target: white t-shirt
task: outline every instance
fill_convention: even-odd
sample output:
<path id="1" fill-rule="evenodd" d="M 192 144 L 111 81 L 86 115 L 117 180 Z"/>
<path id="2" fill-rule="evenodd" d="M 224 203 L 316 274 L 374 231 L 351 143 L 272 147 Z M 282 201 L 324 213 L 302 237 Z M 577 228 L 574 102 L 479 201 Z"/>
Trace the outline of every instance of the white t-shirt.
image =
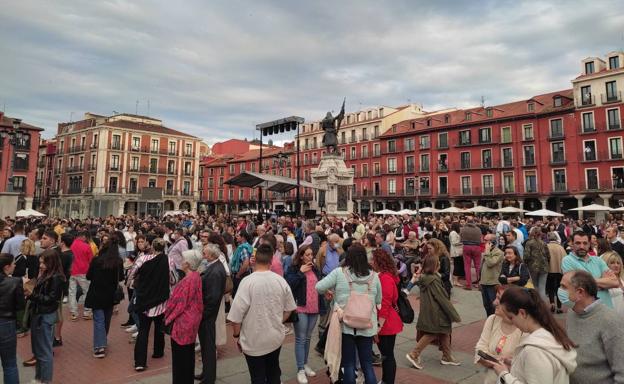
<path id="1" fill-rule="evenodd" d="M 296 305 L 291 290 L 284 278 L 270 271 L 257 271 L 246 277 L 240 283 L 229 313 L 227 319 L 236 323 L 241 323 L 240 342 L 243 352 L 250 356 L 262 356 L 274 351 L 281 346 L 285 337 L 283 321 L 283 312 L 296 310 Z"/>

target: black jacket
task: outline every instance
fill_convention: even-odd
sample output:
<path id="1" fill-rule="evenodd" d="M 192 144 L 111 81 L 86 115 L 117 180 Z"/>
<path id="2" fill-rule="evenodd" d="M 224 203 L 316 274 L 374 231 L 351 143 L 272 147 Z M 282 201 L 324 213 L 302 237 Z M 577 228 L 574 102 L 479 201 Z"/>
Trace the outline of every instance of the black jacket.
<path id="1" fill-rule="evenodd" d="M 134 280 L 135 296 L 135 310 L 140 313 L 148 310 L 164 302 L 169 298 L 170 292 L 170 277 L 169 262 L 166 254 L 160 254 L 141 265 L 135 274 Z"/>
<path id="2" fill-rule="evenodd" d="M 102 256 L 98 256 L 93 259 L 90 264 L 86 275 L 86 279 L 91 281 L 85 300 L 85 307 L 93 309 L 104 309 L 113 307 L 114 296 L 118 285 L 124 278 L 123 261 L 119 258 L 116 268 L 104 269 Z"/>
<path id="3" fill-rule="evenodd" d="M 226 272 L 222 262 L 218 260 L 207 267 L 205 271 L 201 273 L 203 305 L 203 318 L 216 318 L 223 297 L 225 292 L 226 276 Z"/>
<path id="4" fill-rule="evenodd" d="M 63 275 L 54 275 L 42 281 L 38 281 L 29 299 L 31 302 L 31 307 L 34 314 L 45 314 L 52 313 L 58 310 L 60 301 L 61 301 L 65 280 Z"/>
<path id="5" fill-rule="evenodd" d="M 520 280 L 513 283 L 512 284 L 524 287 L 527 283 L 530 277 L 529 269 L 525 264 L 521 263 L 513 266 L 510 273 L 509 270 L 510 263 L 506 260 L 504 260 L 502 265 L 500 277 L 505 276 L 506 278 L 515 277 L 520 277 Z M 505 279 L 501 279 L 499 276 L 499 280 L 502 284 L 506 284 Z"/>
<path id="6" fill-rule="evenodd" d="M 4 273 L 0 272 L 0 318 L 4 318 L 15 319 L 17 312 L 25 307 L 25 303 L 23 287 L 21 278 L 6 276 Z"/>
<path id="7" fill-rule="evenodd" d="M 297 306 L 305 307 L 307 300 L 307 280 L 305 274 L 300 271 L 300 266 L 291 265 L 287 270 L 284 277 L 290 287 Z M 319 313 L 323 315 L 326 311 L 325 305 L 325 301 L 319 294 Z M 313 270 L 319 282 L 322 278 L 321 273 L 314 265 Z"/>

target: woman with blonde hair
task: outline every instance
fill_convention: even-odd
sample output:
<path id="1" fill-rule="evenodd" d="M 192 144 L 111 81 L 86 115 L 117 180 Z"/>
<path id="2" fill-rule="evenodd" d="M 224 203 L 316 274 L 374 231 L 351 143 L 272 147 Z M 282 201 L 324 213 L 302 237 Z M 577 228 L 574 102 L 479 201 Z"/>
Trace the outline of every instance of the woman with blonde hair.
<path id="1" fill-rule="evenodd" d="M 614 288 L 610 288 L 609 291 L 613 305 L 614 310 L 621 316 L 624 316 L 624 270 L 621 257 L 614 250 L 603 254 L 602 258 L 610 269 L 616 276 L 619 282 L 619 286 Z"/>

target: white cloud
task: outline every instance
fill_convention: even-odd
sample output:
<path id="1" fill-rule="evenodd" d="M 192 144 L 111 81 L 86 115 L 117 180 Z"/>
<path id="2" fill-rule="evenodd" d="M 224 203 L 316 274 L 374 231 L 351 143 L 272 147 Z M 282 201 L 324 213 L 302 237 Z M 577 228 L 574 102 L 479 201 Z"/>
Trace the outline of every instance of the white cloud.
<path id="1" fill-rule="evenodd" d="M 622 29 L 624 13 L 618 1 L 593 1 L 590 7 L 580 1 L 488 1 L 484 2 L 426 1 L 379 2 L 370 0 L 335 2 L 234 1 L 219 3 L 190 0 L 185 2 L 108 0 L 94 2 L 25 0 L 5 3 L 0 18 L 0 72 L 0 105 L 6 104 L 7 113 L 46 128 L 48 137 L 56 131 L 56 123 L 88 111 L 105 114 L 115 111 L 133 112 L 139 99 L 138 113 L 146 113 L 149 98 L 151 115 L 163 119 L 165 124 L 211 141 L 233 137 L 252 137 L 254 124 L 293 114 L 313 120 L 338 107 L 343 96 L 347 96 L 347 110 L 374 105 L 399 105 L 411 100 L 430 110 L 448 107 L 477 105 L 482 95 L 490 105 L 570 87 L 570 80 L 578 74 L 580 59 L 623 48 Z"/>

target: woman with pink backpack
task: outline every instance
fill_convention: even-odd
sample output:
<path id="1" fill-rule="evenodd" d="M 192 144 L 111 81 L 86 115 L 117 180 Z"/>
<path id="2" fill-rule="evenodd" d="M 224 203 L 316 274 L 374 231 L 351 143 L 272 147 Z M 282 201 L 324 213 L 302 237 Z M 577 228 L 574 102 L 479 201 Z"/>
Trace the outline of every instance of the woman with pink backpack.
<path id="1" fill-rule="evenodd" d="M 378 275 L 371 268 L 367 259 L 366 249 L 358 244 L 353 244 L 348 250 L 342 267 L 334 269 L 330 274 L 316 284 L 317 291 L 321 294 L 326 294 L 334 303 L 334 312 L 339 313 L 342 318 L 341 325 L 341 365 L 344 369 L 343 384 L 354 384 L 356 377 L 356 352 L 366 384 L 376 384 L 377 382 L 372 362 L 372 352 L 373 338 L 378 332 L 377 306 L 381 305 L 382 299 L 381 284 Z"/>

